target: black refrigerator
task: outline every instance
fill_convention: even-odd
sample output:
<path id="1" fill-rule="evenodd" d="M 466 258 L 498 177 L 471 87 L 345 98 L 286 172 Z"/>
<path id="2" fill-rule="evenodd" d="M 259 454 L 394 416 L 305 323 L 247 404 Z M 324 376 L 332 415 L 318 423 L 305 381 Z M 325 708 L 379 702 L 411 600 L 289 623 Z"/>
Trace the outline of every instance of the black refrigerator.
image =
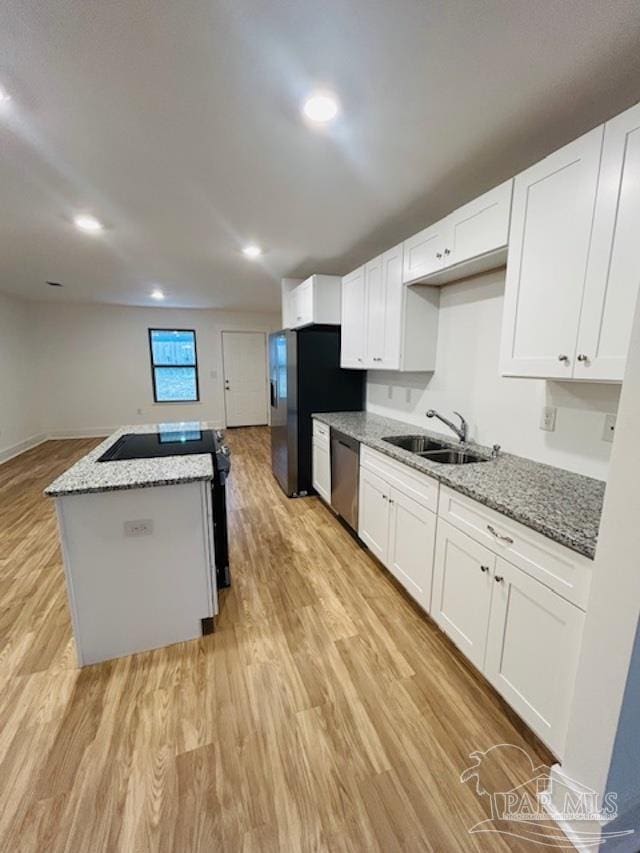
<path id="1" fill-rule="evenodd" d="M 272 471 L 287 496 L 294 497 L 315 493 L 312 487 L 312 412 L 360 411 L 364 408 L 365 371 L 341 369 L 340 364 L 340 326 L 316 325 L 297 330 L 283 330 L 269 335 Z"/>

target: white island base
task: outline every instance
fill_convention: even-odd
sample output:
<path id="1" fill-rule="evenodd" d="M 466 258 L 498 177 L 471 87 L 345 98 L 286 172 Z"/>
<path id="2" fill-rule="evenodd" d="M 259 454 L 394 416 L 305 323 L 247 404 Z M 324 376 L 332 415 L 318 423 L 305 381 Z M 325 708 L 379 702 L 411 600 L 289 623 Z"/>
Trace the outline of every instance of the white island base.
<path id="1" fill-rule="evenodd" d="M 58 496 L 55 500 L 58 517 L 70 608 L 78 661 L 81 666 L 193 639 L 207 633 L 218 610 L 211 505 L 210 480 L 187 483 Z"/>

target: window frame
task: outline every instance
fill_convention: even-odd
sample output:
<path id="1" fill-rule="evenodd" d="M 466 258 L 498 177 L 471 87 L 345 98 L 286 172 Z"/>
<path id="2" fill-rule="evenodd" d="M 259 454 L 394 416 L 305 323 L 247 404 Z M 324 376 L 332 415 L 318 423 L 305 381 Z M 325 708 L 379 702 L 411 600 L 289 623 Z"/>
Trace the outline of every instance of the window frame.
<path id="1" fill-rule="evenodd" d="M 153 327 L 149 327 L 148 332 L 149 350 L 154 403 L 162 405 L 169 404 L 187 404 L 200 402 L 199 373 L 198 366 L 197 335 L 194 329 Z M 153 332 L 187 332 L 193 335 L 194 356 L 195 360 L 194 365 L 157 364 L 154 362 L 153 341 Z M 196 394 L 195 399 L 183 400 L 159 400 L 157 395 L 156 368 L 191 369 L 195 369 L 195 386 Z"/>

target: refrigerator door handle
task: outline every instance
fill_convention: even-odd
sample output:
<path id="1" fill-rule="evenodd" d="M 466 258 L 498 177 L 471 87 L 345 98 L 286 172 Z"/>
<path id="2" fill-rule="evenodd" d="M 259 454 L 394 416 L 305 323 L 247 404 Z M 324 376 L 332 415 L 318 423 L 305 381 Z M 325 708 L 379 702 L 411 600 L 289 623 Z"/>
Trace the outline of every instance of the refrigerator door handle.
<path id="1" fill-rule="evenodd" d="M 275 380 L 271 380 L 270 385 L 270 393 L 271 407 L 276 409 L 277 405 L 277 385 Z"/>

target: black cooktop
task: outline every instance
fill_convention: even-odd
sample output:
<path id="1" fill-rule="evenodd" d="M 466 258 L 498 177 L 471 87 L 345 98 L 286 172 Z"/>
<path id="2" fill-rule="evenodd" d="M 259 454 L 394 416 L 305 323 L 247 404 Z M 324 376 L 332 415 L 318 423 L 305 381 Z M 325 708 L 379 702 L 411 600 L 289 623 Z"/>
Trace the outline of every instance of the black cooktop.
<path id="1" fill-rule="evenodd" d="M 215 454 L 218 448 L 216 438 L 213 430 L 185 429 L 168 428 L 155 433 L 136 433 L 122 435 L 98 460 L 99 462 L 197 454 Z"/>

